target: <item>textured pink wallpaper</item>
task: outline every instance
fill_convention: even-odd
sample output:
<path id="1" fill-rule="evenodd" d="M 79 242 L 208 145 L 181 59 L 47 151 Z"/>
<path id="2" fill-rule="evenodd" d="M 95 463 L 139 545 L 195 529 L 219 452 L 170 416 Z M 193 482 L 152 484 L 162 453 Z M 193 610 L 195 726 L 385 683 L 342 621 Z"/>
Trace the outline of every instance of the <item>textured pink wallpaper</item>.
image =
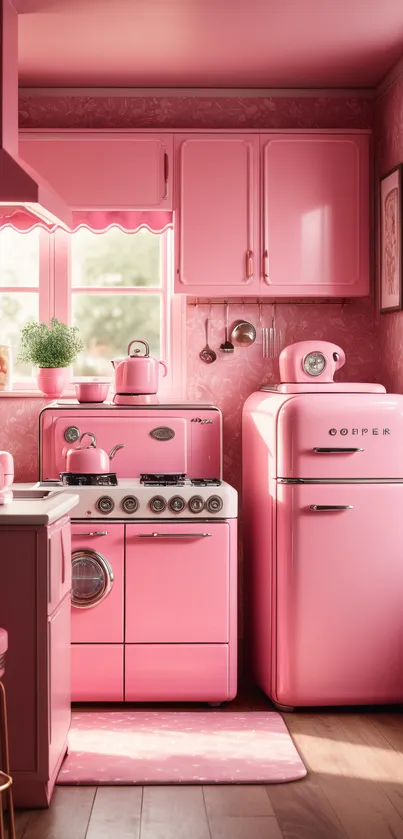
<path id="1" fill-rule="evenodd" d="M 377 215 L 378 219 L 378 190 L 379 178 L 395 166 L 403 161 L 403 76 L 399 77 L 375 102 L 375 123 L 374 127 L 375 147 L 376 193 Z M 376 329 L 379 346 L 380 368 L 382 379 L 388 390 L 403 393 L 403 311 L 377 315 Z M 377 277 L 379 277 L 379 244 L 377 250 Z M 379 229 L 378 223 L 377 240 L 378 245 Z"/>
<path id="2" fill-rule="evenodd" d="M 370 99 L 351 97 L 249 98 L 184 96 L 164 98 L 23 96 L 20 101 L 20 123 L 21 127 L 72 128 L 316 128 L 364 128 L 372 126 L 373 106 Z M 203 365 L 197 354 L 204 344 L 203 323 L 207 312 L 206 307 L 189 307 L 187 308 L 188 352 L 187 394 L 189 399 L 214 401 L 222 410 L 224 417 L 224 461 L 225 477 L 239 488 L 241 451 L 240 439 L 242 403 L 263 382 L 276 381 L 278 370 L 277 360 L 263 359 L 259 328 L 257 342 L 250 348 L 237 350 L 233 356 L 220 356 L 212 366 Z M 338 304 L 282 304 L 277 307 L 279 325 L 286 329 L 286 342 L 317 337 L 335 341 L 347 351 L 347 363 L 342 376 L 355 380 L 379 380 L 377 347 L 375 343 L 373 308 L 370 300 L 358 300 L 342 306 Z M 17 481 L 36 478 L 37 448 L 37 419 L 44 400 L 0 398 L 0 448 L 10 449 L 15 456 Z M 212 345 L 218 347 L 223 337 L 223 313 L 221 307 L 212 307 Z M 258 328 L 256 305 L 231 306 L 231 321 L 240 316 L 250 318 Z M 263 322 L 268 325 L 269 307 L 264 306 Z"/>

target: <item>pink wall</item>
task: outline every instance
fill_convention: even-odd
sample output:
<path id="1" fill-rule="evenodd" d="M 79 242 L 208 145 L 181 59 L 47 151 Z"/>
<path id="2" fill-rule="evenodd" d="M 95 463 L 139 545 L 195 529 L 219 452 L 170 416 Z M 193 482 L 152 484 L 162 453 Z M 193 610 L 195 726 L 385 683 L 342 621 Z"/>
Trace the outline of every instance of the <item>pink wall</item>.
<path id="1" fill-rule="evenodd" d="M 261 128 L 366 128 L 372 126 L 373 107 L 370 99 L 354 97 L 269 97 L 255 98 L 182 96 L 165 98 L 23 96 L 20 101 L 20 125 L 24 127 L 71 128 Z M 277 360 L 262 359 L 262 344 L 257 342 L 251 348 L 239 350 L 232 356 L 222 356 L 210 367 L 199 360 L 198 353 L 204 344 L 203 322 L 207 312 L 205 307 L 189 307 L 187 311 L 188 347 L 187 398 L 213 401 L 222 409 L 224 416 L 224 459 L 225 477 L 238 487 L 240 482 L 240 433 L 241 409 L 244 399 L 262 383 L 276 380 L 278 369 Z M 317 337 L 335 341 L 347 351 L 347 364 L 343 375 L 353 380 L 378 380 L 377 354 L 374 336 L 373 306 L 370 300 L 358 300 L 342 306 L 338 304 L 283 304 L 278 307 L 278 321 L 286 330 L 287 342 Z M 16 480 L 35 479 L 37 454 L 37 418 L 44 401 L 36 399 L 0 399 L 0 448 L 10 449 L 16 457 Z M 223 336 L 223 308 L 213 307 L 212 344 L 219 347 Z M 229 314 L 234 321 L 239 316 L 249 317 L 258 328 L 256 305 L 232 306 Z M 264 323 L 268 325 L 269 307 L 264 306 Z"/>
<path id="2" fill-rule="evenodd" d="M 395 166 L 403 161 L 403 74 L 375 101 L 375 122 L 374 127 L 375 149 L 375 182 L 378 190 L 379 178 Z M 380 370 L 383 382 L 390 391 L 403 392 L 403 311 L 393 313 L 389 313 L 377 316 L 376 330 L 379 348 Z M 379 247 L 377 247 L 377 276 L 379 276 Z M 376 197 L 376 205 L 378 209 L 378 193 Z"/>

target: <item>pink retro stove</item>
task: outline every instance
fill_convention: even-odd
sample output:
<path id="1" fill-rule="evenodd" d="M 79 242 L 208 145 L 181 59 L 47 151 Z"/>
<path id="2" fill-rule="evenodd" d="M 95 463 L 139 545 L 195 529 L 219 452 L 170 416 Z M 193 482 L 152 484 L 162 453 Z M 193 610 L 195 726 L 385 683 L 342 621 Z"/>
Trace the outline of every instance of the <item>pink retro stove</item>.
<path id="1" fill-rule="evenodd" d="M 46 407 L 40 416 L 40 483 L 61 492 L 72 486 L 79 497 L 72 523 L 72 701 L 205 701 L 215 705 L 235 697 L 237 686 L 237 492 L 221 479 L 222 414 L 213 406 L 150 402 L 145 400 L 134 407 L 110 405 L 93 406 L 64 401 Z M 99 447 L 107 451 L 119 444 L 124 446 L 112 461 L 114 473 L 66 473 L 66 453 L 77 445 L 84 433 L 91 433 Z"/>
<path id="2" fill-rule="evenodd" d="M 403 702 L 403 396 L 387 394 L 380 384 L 333 382 L 334 373 L 345 363 L 344 351 L 329 342 L 313 341 L 290 344 L 280 355 L 280 385 L 263 388 L 246 400 L 243 411 L 243 503 L 252 640 L 255 674 L 258 684 L 278 705 L 287 706 L 399 703 Z"/>

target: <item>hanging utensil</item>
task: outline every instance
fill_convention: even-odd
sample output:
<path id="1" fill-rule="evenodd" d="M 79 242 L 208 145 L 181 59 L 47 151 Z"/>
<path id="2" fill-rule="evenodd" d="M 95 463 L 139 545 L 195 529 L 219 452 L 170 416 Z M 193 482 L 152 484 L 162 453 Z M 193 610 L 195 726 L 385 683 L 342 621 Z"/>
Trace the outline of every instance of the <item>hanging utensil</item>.
<path id="1" fill-rule="evenodd" d="M 275 320 L 274 303 L 271 309 L 271 324 L 268 331 L 268 358 L 275 358 Z"/>
<path id="2" fill-rule="evenodd" d="M 210 316 L 205 319 L 205 327 L 206 345 L 199 354 L 200 359 L 204 362 L 208 364 L 212 363 L 216 360 L 217 356 L 214 350 L 209 347 L 209 330 Z"/>
<path id="3" fill-rule="evenodd" d="M 256 329 L 250 322 L 242 320 L 237 320 L 233 326 L 231 333 L 231 341 L 244 347 L 250 346 L 256 339 Z"/>
<path id="4" fill-rule="evenodd" d="M 225 301 L 224 306 L 225 304 L 225 341 L 220 346 L 220 348 L 223 352 L 230 353 L 234 352 L 234 345 L 229 341 L 228 336 L 228 301 Z"/>
<path id="5" fill-rule="evenodd" d="M 259 323 L 261 328 L 262 346 L 262 357 L 265 358 L 267 357 L 268 337 L 268 332 L 267 328 L 263 326 L 262 311 L 262 304 L 259 300 Z"/>

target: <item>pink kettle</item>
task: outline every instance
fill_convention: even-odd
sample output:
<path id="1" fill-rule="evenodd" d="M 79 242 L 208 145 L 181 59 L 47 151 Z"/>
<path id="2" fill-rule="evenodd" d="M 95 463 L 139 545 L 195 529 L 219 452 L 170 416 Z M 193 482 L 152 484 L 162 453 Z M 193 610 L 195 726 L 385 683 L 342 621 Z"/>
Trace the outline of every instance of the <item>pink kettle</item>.
<path id="1" fill-rule="evenodd" d="M 117 451 L 125 446 L 125 444 L 118 444 L 114 446 L 109 454 L 102 449 L 97 448 L 95 435 L 90 432 L 84 432 L 79 439 L 79 448 L 73 448 L 68 450 L 66 456 L 66 471 L 72 473 L 84 473 L 101 474 L 110 472 L 110 463 Z M 82 439 L 87 436 L 91 438 L 91 442 L 86 446 L 81 447 Z"/>
<path id="2" fill-rule="evenodd" d="M 157 394 L 159 383 L 159 365 L 161 365 L 164 371 L 163 376 L 167 375 L 168 369 L 165 361 L 158 361 L 149 355 L 149 345 L 146 341 L 140 340 L 133 340 L 128 347 L 128 354 L 127 358 L 111 361 L 115 371 L 115 390 L 117 395 Z M 140 348 L 137 348 L 131 352 L 131 347 L 137 343 L 142 344 L 145 349 L 144 355 L 140 355 Z"/>
<path id="3" fill-rule="evenodd" d="M 14 462 L 11 453 L 7 451 L 0 451 L 0 506 L 10 502 L 13 498 L 13 494 L 10 488 L 14 480 Z"/>

